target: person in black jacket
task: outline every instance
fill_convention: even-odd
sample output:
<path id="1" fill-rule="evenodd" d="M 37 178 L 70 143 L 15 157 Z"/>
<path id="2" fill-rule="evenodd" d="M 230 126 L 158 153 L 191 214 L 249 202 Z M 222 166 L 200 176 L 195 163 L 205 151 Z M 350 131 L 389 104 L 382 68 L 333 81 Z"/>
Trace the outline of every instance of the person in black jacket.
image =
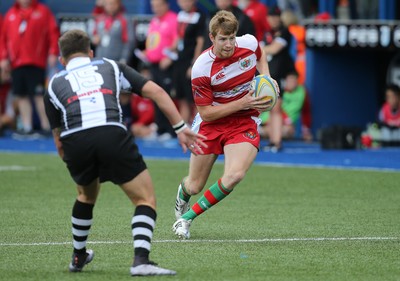
<path id="1" fill-rule="evenodd" d="M 269 9 L 268 16 L 268 20 L 271 27 L 271 32 L 265 35 L 265 45 L 263 49 L 267 58 L 271 75 L 279 83 L 279 88 L 284 89 L 284 85 L 283 84 L 285 79 L 289 73 L 295 71 L 295 67 L 294 62 L 290 54 L 290 47 L 292 43 L 292 36 L 287 27 L 283 23 L 281 19 L 281 10 L 276 6 L 274 6 Z M 282 109 L 282 99 L 278 99 L 277 103 L 271 111 L 270 120 L 271 129 L 270 134 L 270 144 L 262 150 L 276 152 L 281 151 L 282 145 L 282 128 L 283 124 Z M 282 98 L 283 93 L 281 93 Z"/>

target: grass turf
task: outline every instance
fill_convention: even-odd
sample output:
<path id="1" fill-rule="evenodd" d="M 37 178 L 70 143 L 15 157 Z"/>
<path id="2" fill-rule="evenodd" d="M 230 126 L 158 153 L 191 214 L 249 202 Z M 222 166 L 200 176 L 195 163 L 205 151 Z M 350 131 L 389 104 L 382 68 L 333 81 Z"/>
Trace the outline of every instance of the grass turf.
<path id="1" fill-rule="evenodd" d="M 177 270 L 179 275 L 172 277 L 153 277 L 158 280 L 391 280 L 398 280 L 400 275 L 399 190 L 400 174 L 386 172 L 253 166 L 245 179 L 228 198 L 195 220 L 191 229 L 192 239 L 185 243 L 175 239 L 171 230 L 174 219 L 173 207 L 178 183 L 187 172 L 188 162 L 147 160 L 155 184 L 158 201 L 158 217 L 151 257 L 162 266 Z M 1 153 L 0 158 L 0 262 L 0 280 L 130 280 L 129 271 L 133 253 L 130 222 L 134 209 L 120 189 L 108 183 L 103 185 L 94 213 L 94 221 L 89 239 L 88 247 L 95 250 L 95 259 L 79 274 L 69 273 L 67 269 L 72 251 L 70 225 L 71 208 L 76 196 L 74 186 L 62 161 L 56 155 L 12 154 Z M 222 173 L 223 166 L 217 163 L 211 175 L 209 184 L 215 182 Z M 314 238 L 327 238 L 322 241 Z"/>

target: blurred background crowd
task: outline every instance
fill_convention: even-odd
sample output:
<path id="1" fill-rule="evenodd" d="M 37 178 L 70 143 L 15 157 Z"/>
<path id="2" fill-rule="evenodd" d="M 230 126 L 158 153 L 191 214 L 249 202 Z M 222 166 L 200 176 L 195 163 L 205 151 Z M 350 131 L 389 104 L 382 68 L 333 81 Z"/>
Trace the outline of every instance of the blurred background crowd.
<path id="1" fill-rule="evenodd" d="M 208 35 L 208 20 L 219 10 L 228 10 L 233 12 L 240 22 L 239 36 L 249 33 L 256 37 L 267 55 L 272 77 L 278 81 L 283 94 L 278 127 L 270 122 L 270 113 L 261 114 L 261 136 L 272 144 L 278 144 L 273 151 L 279 151 L 281 141 L 287 139 L 299 139 L 309 142 L 319 140 L 327 147 L 344 145 L 371 147 L 377 145 L 400 145 L 400 4 L 393 0 L 171 0 L 90 0 L 41 1 L 35 0 L 4 0 L 0 5 L 0 135 L 11 136 L 16 139 L 29 139 L 46 138 L 51 136 L 49 124 L 45 116 L 42 97 L 50 77 L 62 68 L 57 60 L 59 53 L 57 41 L 60 34 L 72 28 L 83 29 L 90 34 L 95 55 L 126 63 L 163 87 L 171 96 L 186 122 L 190 124 L 196 112 L 191 91 L 190 74 L 192 64 L 201 53 L 211 45 Z M 152 102 L 139 96 L 123 93 L 121 99 L 126 125 L 136 137 L 149 140 L 167 141 L 176 137 L 168 122 Z M 348 134 L 353 136 L 353 143 L 349 144 Z"/>

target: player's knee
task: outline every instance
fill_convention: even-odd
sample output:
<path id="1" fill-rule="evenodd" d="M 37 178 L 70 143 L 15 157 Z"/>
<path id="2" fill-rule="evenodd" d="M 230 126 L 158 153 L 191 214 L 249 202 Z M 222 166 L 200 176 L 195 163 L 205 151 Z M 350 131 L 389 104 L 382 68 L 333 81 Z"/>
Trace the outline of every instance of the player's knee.
<path id="1" fill-rule="evenodd" d="M 236 171 L 228 173 L 224 176 L 223 184 L 224 182 L 226 186 L 226 188 L 231 189 L 232 189 L 244 178 L 246 173 L 243 171 Z"/>
<path id="2" fill-rule="evenodd" d="M 154 209 L 156 209 L 156 200 L 155 196 L 148 196 L 148 197 L 132 198 L 131 198 L 132 203 L 136 206 L 142 205 L 146 205 L 152 207 Z"/>
<path id="3" fill-rule="evenodd" d="M 202 181 L 195 179 L 197 180 L 190 180 L 192 181 L 187 180 L 185 184 L 185 188 L 187 192 L 191 195 L 195 195 L 199 193 L 203 188 L 205 184 L 206 183 Z"/>

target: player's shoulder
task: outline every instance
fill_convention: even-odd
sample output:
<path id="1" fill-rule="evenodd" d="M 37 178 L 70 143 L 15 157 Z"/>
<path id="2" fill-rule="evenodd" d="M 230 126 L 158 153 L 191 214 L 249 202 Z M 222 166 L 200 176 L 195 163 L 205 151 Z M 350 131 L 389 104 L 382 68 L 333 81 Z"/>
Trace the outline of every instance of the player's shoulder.
<path id="1" fill-rule="evenodd" d="M 215 55 L 211 52 L 211 47 L 207 49 L 198 57 L 193 65 L 192 70 L 192 78 L 195 78 L 203 76 L 208 76 L 211 70 L 212 65 L 215 59 Z"/>
<path id="2" fill-rule="evenodd" d="M 241 48 L 247 48 L 252 50 L 256 50 L 258 46 L 258 41 L 254 35 L 250 34 L 244 34 L 246 35 L 236 37 L 237 46 Z"/>

